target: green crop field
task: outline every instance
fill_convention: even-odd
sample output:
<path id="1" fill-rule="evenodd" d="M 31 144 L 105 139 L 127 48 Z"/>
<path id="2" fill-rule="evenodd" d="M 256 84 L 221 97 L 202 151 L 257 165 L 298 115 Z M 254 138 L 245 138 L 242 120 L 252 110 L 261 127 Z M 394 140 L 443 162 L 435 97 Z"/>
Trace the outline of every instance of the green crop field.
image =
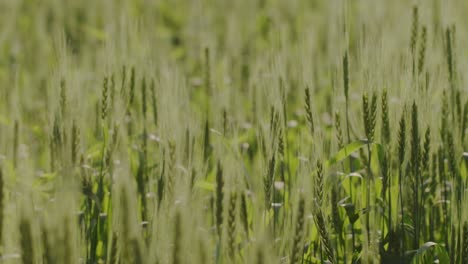
<path id="1" fill-rule="evenodd" d="M 293 263 L 468 264 L 468 2 L 464 0 L 0 0 L 0 263 L 166 264 Z"/>

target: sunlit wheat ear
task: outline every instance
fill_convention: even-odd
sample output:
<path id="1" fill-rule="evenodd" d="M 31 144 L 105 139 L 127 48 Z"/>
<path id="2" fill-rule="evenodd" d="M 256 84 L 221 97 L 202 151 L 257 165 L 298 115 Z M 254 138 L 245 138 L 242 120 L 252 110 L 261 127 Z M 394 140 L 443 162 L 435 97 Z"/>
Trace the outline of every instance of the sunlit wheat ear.
<path id="1" fill-rule="evenodd" d="M 418 73 L 421 74 L 423 71 L 425 62 L 425 58 L 427 37 L 427 29 L 424 25 L 421 30 L 421 37 L 419 49 L 418 69 Z"/>
<path id="2" fill-rule="evenodd" d="M 172 259 L 172 263 L 175 264 L 179 264 L 183 263 L 181 259 L 181 255 L 183 254 L 181 247 L 182 234 L 182 230 L 181 217 L 180 212 L 177 212 L 175 216 L 174 225 L 174 233 L 173 240 L 174 246 L 173 244 Z"/>
<path id="3" fill-rule="evenodd" d="M 215 207 L 216 213 L 215 213 L 217 232 L 218 232 L 218 236 L 221 237 L 222 231 L 223 215 L 223 211 L 224 189 L 224 185 L 223 172 L 220 161 L 218 161 L 216 176 L 216 209 Z"/>
<path id="4" fill-rule="evenodd" d="M 31 224 L 30 219 L 22 215 L 19 224 L 20 234 L 21 256 L 23 263 L 24 264 L 31 264 L 36 263 L 34 259 L 34 252 L 33 237 Z"/>
<path id="5" fill-rule="evenodd" d="M 108 106 L 108 89 L 109 91 L 108 77 L 105 77 L 104 79 L 102 92 L 101 103 L 101 119 L 104 120 L 105 120 L 107 116 Z"/>
<path id="6" fill-rule="evenodd" d="M 230 195 L 229 199 L 228 218 L 227 226 L 228 240 L 228 247 L 229 257 L 234 261 L 236 250 L 236 218 L 237 196 L 236 192 L 232 192 Z"/>
<path id="7" fill-rule="evenodd" d="M 340 149 L 344 146 L 343 137 L 341 125 L 341 118 L 339 113 L 337 112 L 335 112 L 335 116 L 334 120 L 335 122 L 335 126 L 336 136 L 338 144 L 338 148 Z"/>
<path id="8" fill-rule="evenodd" d="M 313 117 L 312 112 L 311 104 L 310 91 L 309 87 L 308 86 L 305 90 L 305 105 L 306 117 L 309 127 L 310 127 L 311 135 L 313 135 L 315 130 Z"/>
<path id="9" fill-rule="evenodd" d="M 291 261 L 290 263 L 301 263 L 302 257 L 302 246 L 303 248 L 302 242 L 304 235 L 304 223 L 305 205 L 304 198 L 301 196 L 299 199 L 295 225 L 295 231 L 292 244 Z"/>

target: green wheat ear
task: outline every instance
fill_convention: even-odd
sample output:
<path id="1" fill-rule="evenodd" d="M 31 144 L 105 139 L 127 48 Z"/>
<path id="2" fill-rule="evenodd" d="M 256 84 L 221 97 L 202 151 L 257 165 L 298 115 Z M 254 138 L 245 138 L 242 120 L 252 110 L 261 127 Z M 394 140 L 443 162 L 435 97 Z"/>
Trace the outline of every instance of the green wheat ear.
<path id="1" fill-rule="evenodd" d="M 75 120 L 74 119 L 72 123 L 71 142 L 71 147 L 72 145 L 71 152 L 71 156 L 72 164 L 74 165 L 76 164 L 80 149 L 80 130 L 78 126 L 77 125 Z"/>
<path id="2" fill-rule="evenodd" d="M 335 125 L 336 136 L 338 143 L 338 147 L 339 149 L 343 148 L 344 145 L 343 138 L 342 130 L 341 125 L 341 118 L 339 112 L 335 112 L 335 119 L 334 117 Z"/>
<path id="3" fill-rule="evenodd" d="M 108 89 L 109 91 L 108 77 L 105 77 L 104 79 L 102 92 L 101 105 L 101 118 L 103 121 L 105 120 L 107 116 L 108 106 Z"/>
<path id="4" fill-rule="evenodd" d="M 412 20 L 411 37 L 410 44 L 410 48 L 412 53 L 414 54 L 417 42 L 417 38 L 418 34 L 419 26 L 418 7 L 416 6 L 413 7 Z"/>
<path id="5" fill-rule="evenodd" d="M 346 51 L 344 56 L 343 59 L 343 75 L 344 93 L 346 101 L 350 100 L 349 99 L 349 65 L 348 56 L 348 52 Z"/>
<path id="6" fill-rule="evenodd" d="M 111 242 L 109 254 L 109 263 L 117 263 L 118 255 L 118 236 L 116 232 L 114 231 L 111 236 Z"/>
<path id="7" fill-rule="evenodd" d="M 304 236 L 304 225 L 305 219 L 304 220 L 305 209 L 305 205 L 304 198 L 301 196 L 299 200 L 296 219 L 295 231 L 293 239 L 291 257 L 291 262 L 289 262 L 293 264 L 297 263 L 301 263 L 300 262 L 302 258 L 302 240 Z"/>
<path id="8" fill-rule="evenodd" d="M 241 204 L 239 209 L 240 211 L 240 219 L 241 219 L 245 234 L 246 234 L 247 240 L 249 237 L 249 223 L 248 219 L 247 202 L 246 194 L 243 192 L 242 191 L 241 200 Z"/>
<path id="9" fill-rule="evenodd" d="M 210 56 L 210 51 L 208 47 L 206 47 L 204 51 L 205 51 L 204 55 L 205 57 L 205 71 L 204 82 L 207 96 L 211 94 L 212 87 L 211 86 L 211 75 Z"/>
<path id="10" fill-rule="evenodd" d="M 129 95 L 129 100 L 128 104 L 130 109 L 133 105 L 134 104 L 136 79 L 135 67 L 132 67 L 131 70 L 130 80 Z"/>
<path id="11" fill-rule="evenodd" d="M 145 77 L 143 77 L 141 83 L 142 81 L 141 85 L 142 101 L 142 111 L 144 123 L 146 121 L 147 111 L 147 102 L 146 89 L 147 91 L 146 85 L 146 81 Z"/>
<path id="12" fill-rule="evenodd" d="M 15 120 L 14 125 L 14 129 L 13 133 L 14 137 L 13 142 L 13 165 L 15 169 L 17 167 L 18 157 L 19 138 L 19 124 L 18 120 Z"/>
<path id="13" fill-rule="evenodd" d="M 223 135 L 226 136 L 228 131 L 228 122 L 227 111 L 224 107 L 222 112 L 223 120 Z"/>
<path id="14" fill-rule="evenodd" d="M 220 161 L 218 161 L 216 176 L 216 206 L 215 210 L 216 225 L 219 238 L 220 236 L 221 238 L 222 231 L 223 215 L 223 211 L 224 189 L 224 185 L 223 172 Z"/>
<path id="15" fill-rule="evenodd" d="M 229 199 L 228 218 L 228 223 L 227 221 L 228 227 L 228 247 L 229 257 L 233 260 L 235 259 L 236 247 L 236 214 L 237 200 L 237 196 L 236 192 L 232 192 L 230 195 Z"/>
<path id="16" fill-rule="evenodd" d="M 363 116 L 363 117 L 365 132 L 367 139 L 371 142 L 373 142 L 376 122 L 377 104 L 377 98 L 375 94 L 372 95 L 372 100 L 370 106 L 369 103 L 368 96 L 364 94 L 362 98 Z"/>
<path id="17" fill-rule="evenodd" d="M 271 208 L 272 191 L 274 179 L 276 159 L 275 155 L 273 152 L 271 159 L 270 159 L 268 168 L 263 180 L 264 187 L 265 203 L 265 209 L 268 210 Z"/>
<path id="18" fill-rule="evenodd" d="M 320 207 L 322 205 L 323 197 L 324 178 L 323 169 L 323 165 L 321 161 L 319 159 L 316 164 L 316 171 L 315 186 L 314 184 L 315 190 L 315 198 L 316 206 Z"/>
<path id="19" fill-rule="evenodd" d="M 448 27 L 446 30 L 446 55 L 448 71 L 449 75 L 449 79 L 451 86 L 452 90 L 454 88 L 453 85 L 453 71 L 454 67 L 453 60 L 452 38 L 452 33 L 450 29 Z"/>
<path id="20" fill-rule="evenodd" d="M 421 168 L 425 171 L 429 170 L 430 149 L 431 143 L 431 134 L 430 127 L 427 127 L 424 136 L 424 140 L 422 153 L 421 160 Z"/>
<path id="21" fill-rule="evenodd" d="M 419 171 L 420 153 L 420 141 L 418 115 L 418 108 L 415 102 L 414 101 L 412 106 L 411 121 L 411 160 L 413 169 L 416 175 Z"/>
<path id="22" fill-rule="evenodd" d="M 114 111 L 115 109 L 115 100 L 116 88 L 115 77 L 114 73 L 112 73 L 110 79 L 110 98 L 111 102 L 110 107 L 111 111 Z"/>
<path id="23" fill-rule="evenodd" d="M 151 87 L 150 85 L 151 93 L 151 99 L 153 114 L 153 121 L 155 126 L 159 125 L 158 124 L 158 115 L 157 102 L 155 88 L 155 82 L 153 78 L 151 81 Z"/>
<path id="24" fill-rule="evenodd" d="M 261 246 L 258 246 L 256 253 L 256 263 L 259 264 L 263 264 L 265 263 L 265 259 L 263 250 Z"/>
<path id="25" fill-rule="evenodd" d="M 42 256 L 45 263 L 56 263 L 55 253 L 52 249 L 52 246 L 51 239 L 49 236 L 49 231 L 46 226 L 44 222 L 46 221 L 42 219 L 41 230 L 41 240 L 43 252 L 43 256 Z"/>
<path id="26" fill-rule="evenodd" d="M 3 247 L 3 228 L 5 212 L 4 213 L 5 208 L 4 200 L 4 186 L 5 182 L 4 181 L 3 169 L 4 168 L 0 167 L 0 247 L 4 248 Z M 2 252 L 0 251 L 0 253 L 4 253 Z"/>
<path id="27" fill-rule="evenodd" d="M 465 142 L 465 135 L 467 132 L 468 126 L 467 128 L 468 122 L 468 100 L 467 100 L 464 105 L 464 107 L 462 121 L 460 135 L 461 133 L 461 143 L 464 144 Z"/>
<path id="28" fill-rule="evenodd" d="M 465 221 L 463 225 L 463 246 L 462 259 L 462 263 L 468 263 L 468 221 Z"/>
<path id="29" fill-rule="evenodd" d="M 306 117 L 310 128 L 311 134 L 312 135 L 314 135 L 314 130 L 315 130 L 313 117 L 312 113 L 311 102 L 310 93 L 310 89 L 307 87 L 305 90 L 305 105 Z"/>
<path id="30" fill-rule="evenodd" d="M 391 139 L 391 135 L 389 117 L 388 101 L 387 94 L 387 89 L 384 89 L 381 98 L 381 110 L 382 114 L 381 133 L 382 142 L 386 144 L 390 144 Z"/>
<path id="31" fill-rule="evenodd" d="M 63 222 L 63 239 L 64 243 L 63 248 L 63 258 L 64 256 L 63 262 L 66 263 L 73 263 L 73 256 L 74 258 L 73 249 L 73 240 L 71 226 L 69 217 L 64 217 Z"/>
<path id="32" fill-rule="evenodd" d="M 133 263 L 137 263 L 136 264 L 140 263 L 144 263 L 143 260 L 143 256 L 140 244 L 138 240 L 139 239 L 134 238 L 130 240 L 130 245 L 132 249 L 133 257 L 132 256 Z"/>
<path id="33" fill-rule="evenodd" d="M 67 98 L 66 83 L 64 79 L 63 78 L 60 82 L 60 106 L 61 116 L 64 120 L 66 118 L 67 108 Z"/>
<path id="34" fill-rule="evenodd" d="M 31 224 L 30 219 L 22 215 L 19 225 L 20 233 L 21 256 L 23 263 L 24 264 L 31 264 L 36 263 L 34 257 L 34 252 L 33 237 Z"/>
<path id="35" fill-rule="evenodd" d="M 321 241 L 323 245 L 323 249 L 325 253 L 325 257 L 327 258 L 328 262 L 333 264 L 337 263 L 335 258 L 334 251 L 332 245 L 326 225 L 326 224 L 321 207 L 316 207 L 315 213 L 314 214 L 314 218 L 316 225 L 318 231 L 320 236 L 320 241 Z"/>
<path id="36" fill-rule="evenodd" d="M 181 258 L 181 253 L 182 255 L 181 248 L 181 242 L 182 238 L 181 237 L 182 233 L 181 214 L 178 210 L 175 216 L 174 233 L 174 243 L 172 257 L 172 263 L 174 264 L 178 264 L 182 263 Z"/>
<path id="37" fill-rule="evenodd" d="M 427 39 L 427 30 L 426 26 L 424 26 L 422 27 L 421 36 L 421 41 L 419 49 L 418 69 L 418 73 L 421 74 L 424 68 L 425 60 L 426 47 Z"/>
<path id="38" fill-rule="evenodd" d="M 207 162 L 209 159 L 211 155 L 212 149 L 210 138 L 209 122 L 208 118 L 205 122 L 203 138 L 203 157 L 205 162 Z"/>

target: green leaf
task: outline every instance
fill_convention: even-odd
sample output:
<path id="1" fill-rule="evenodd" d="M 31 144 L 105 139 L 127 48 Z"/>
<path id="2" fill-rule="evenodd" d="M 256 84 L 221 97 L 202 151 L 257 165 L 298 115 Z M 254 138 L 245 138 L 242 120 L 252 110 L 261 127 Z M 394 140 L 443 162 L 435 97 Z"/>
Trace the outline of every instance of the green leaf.
<path id="1" fill-rule="evenodd" d="M 438 259 L 438 263 L 442 264 L 446 264 L 450 263 L 450 260 L 447 252 L 444 247 L 434 242 L 427 242 L 421 246 L 416 252 L 411 262 L 413 264 L 432 263 L 436 260 Z M 429 253 L 434 253 L 434 255 Z"/>
<path id="2" fill-rule="evenodd" d="M 212 191 L 210 192 L 214 191 L 214 189 L 215 185 L 212 183 L 205 181 L 199 181 L 194 185 L 197 187 L 201 189 L 207 190 L 208 191 Z"/>
<path id="3" fill-rule="evenodd" d="M 368 140 L 359 140 L 351 143 L 347 145 L 338 151 L 333 157 L 326 161 L 325 166 L 329 167 L 345 159 L 351 155 L 354 152 L 365 146 L 370 143 Z"/>

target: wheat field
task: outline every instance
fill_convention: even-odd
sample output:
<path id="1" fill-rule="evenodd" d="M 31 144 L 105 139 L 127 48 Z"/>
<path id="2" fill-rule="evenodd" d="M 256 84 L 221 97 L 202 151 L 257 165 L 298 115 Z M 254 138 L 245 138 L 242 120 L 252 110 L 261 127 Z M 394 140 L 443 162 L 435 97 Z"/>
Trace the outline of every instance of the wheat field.
<path id="1" fill-rule="evenodd" d="M 468 2 L 463 0 L 352 0 L 79 0 L 0 0 L 0 263 L 106 263 L 135 264 L 322 263 L 443 263 L 468 264 L 468 46 Z"/>

